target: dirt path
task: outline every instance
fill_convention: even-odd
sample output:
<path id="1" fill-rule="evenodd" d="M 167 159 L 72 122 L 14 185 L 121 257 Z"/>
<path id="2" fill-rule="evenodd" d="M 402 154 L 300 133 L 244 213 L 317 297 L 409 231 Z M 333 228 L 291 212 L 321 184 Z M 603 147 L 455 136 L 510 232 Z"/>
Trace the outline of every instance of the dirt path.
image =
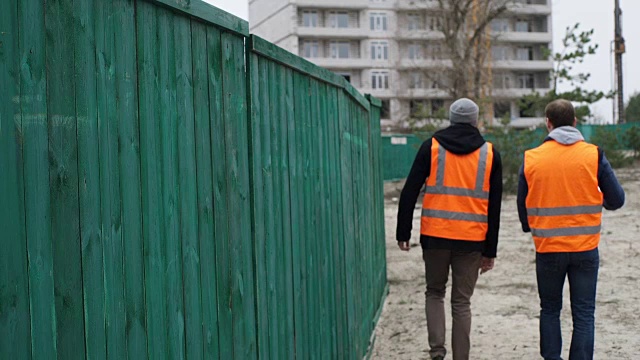
<path id="1" fill-rule="evenodd" d="M 533 244 L 529 234 L 522 233 L 517 215 L 515 197 L 509 196 L 503 201 L 502 223 L 496 268 L 480 277 L 472 302 L 473 319 L 471 359 L 538 359 L 538 331 L 539 301 L 537 293 Z M 596 315 L 596 359 L 640 359 L 640 166 L 630 169 L 618 170 L 617 174 L 626 192 L 626 206 L 615 212 L 605 211 L 600 248 L 601 263 L 598 287 Z M 385 189 L 388 197 L 385 204 L 388 274 L 390 290 L 376 333 L 376 342 L 373 353 L 373 359 L 429 359 L 424 310 L 424 268 L 419 243 L 408 253 L 402 253 L 397 249 L 395 238 L 397 199 L 402 183 L 387 183 Z M 568 286 L 565 286 L 563 318 L 564 357 L 568 355 L 571 326 Z M 414 222 L 414 241 L 417 241 L 419 223 L 418 210 Z M 450 332 L 450 313 L 447 313 L 448 336 Z M 449 335 L 446 342 L 450 350 Z"/>

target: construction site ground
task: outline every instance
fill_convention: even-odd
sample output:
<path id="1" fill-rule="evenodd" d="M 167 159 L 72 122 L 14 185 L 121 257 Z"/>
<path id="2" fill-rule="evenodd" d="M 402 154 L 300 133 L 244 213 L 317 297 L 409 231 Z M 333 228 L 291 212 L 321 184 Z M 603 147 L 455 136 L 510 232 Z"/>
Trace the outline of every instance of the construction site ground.
<path id="1" fill-rule="evenodd" d="M 493 270 L 480 276 L 472 301 L 473 320 L 471 338 L 471 359 L 539 359 L 539 303 L 535 273 L 535 253 L 530 235 L 522 232 L 518 219 L 515 196 L 509 195 L 504 198 L 502 206 L 501 225 L 497 259 Z M 640 359 L 640 164 L 615 171 L 626 192 L 626 204 L 621 210 L 604 212 L 600 248 L 600 268 L 597 293 L 595 359 Z M 397 208 L 402 182 L 385 183 L 385 211 L 388 275 L 390 291 L 377 327 L 372 359 L 429 359 L 424 302 L 425 281 L 422 251 L 418 242 L 419 230 L 419 209 L 415 210 L 412 248 L 408 253 L 399 251 L 395 238 Z M 572 327 L 568 283 L 565 283 L 562 317 L 563 358 L 567 359 Z M 446 300 L 447 316 L 447 349 L 450 351 L 450 335 L 451 323 L 448 287 Z M 446 359 L 452 358 L 449 352 Z"/>

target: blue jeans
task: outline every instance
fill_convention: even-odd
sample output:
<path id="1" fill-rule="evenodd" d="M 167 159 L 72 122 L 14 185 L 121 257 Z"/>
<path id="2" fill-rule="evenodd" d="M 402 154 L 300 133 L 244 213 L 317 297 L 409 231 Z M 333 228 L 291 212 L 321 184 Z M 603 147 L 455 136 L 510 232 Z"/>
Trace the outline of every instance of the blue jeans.
<path id="1" fill-rule="evenodd" d="M 536 268 L 538 288 L 541 306 L 540 319 L 540 355 L 547 360 L 560 360 L 562 348 L 560 314 L 562 307 L 563 287 L 567 276 L 569 280 L 571 305 L 573 324 L 573 330 L 569 356 L 569 360 L 584 360 L 593 358 L 594 342 L 594 319 L 597 277 L 599 266 L 599 253 L 597 249 L 584 252 L 568 253 L 536 253 Z"/>

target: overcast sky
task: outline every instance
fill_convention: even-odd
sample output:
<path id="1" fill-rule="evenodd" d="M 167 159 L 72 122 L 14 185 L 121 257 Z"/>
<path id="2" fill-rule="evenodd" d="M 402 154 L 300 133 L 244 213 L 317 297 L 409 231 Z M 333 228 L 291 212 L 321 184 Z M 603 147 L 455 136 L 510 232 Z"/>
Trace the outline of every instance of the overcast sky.
<path id="1" fill-rule="evenodd" d="M 590 57 L 577 70 L 591 73 L 591 78 L 585 87 L 592 89 L 607 91 L 612 89 L 612 61 L 610 51 L 610 45 L 614 32 L 614 0 L 551 0 L 553 5 L 553 21 L 554 45 L 558 51 L 563 36 L 567 27 L 579 22 L 582 29 L 595 29 L 594 41 L 600 45 L 597 54 Z M 627 52 L 623 58 L 625 80 L 624 89 L 626 100 L 634 93 L 640 92 L 640 67 L 633 64 L 640 64 L 640 4 L 640 0 L 620 0 L 623 16 L 623 33 L 625 37 Z M 244 19 L 248 19 L 248 2 L 244 0 L 204 0 L 213 5 Z M 593 110 L 597 117 L 609 122 L 612 117 L 612 100 L 604 100 L 594 105 Z"/>

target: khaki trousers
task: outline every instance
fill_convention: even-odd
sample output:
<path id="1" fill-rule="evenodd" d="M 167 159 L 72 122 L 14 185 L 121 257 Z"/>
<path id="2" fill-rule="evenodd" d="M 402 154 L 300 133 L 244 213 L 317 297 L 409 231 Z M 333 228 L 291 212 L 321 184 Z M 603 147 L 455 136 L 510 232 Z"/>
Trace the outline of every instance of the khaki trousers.
<path id="1" fill-rule="evenodd" d="M 426 312 L 430 357 L 446 356 L 445 340 L 446 332 L 444 300 L 450 267 L 452 271 L 451 304 L 453 322 L 452 331 L 452 351 L 454 360 L 469 360 L 471 320 L 470 300 L 473 294 L 478 277 L 481 258 L 481 252 L 465 252 L 435 249 L 423 250 L 423 258 L 425 263 L 426 283 Z"/>

